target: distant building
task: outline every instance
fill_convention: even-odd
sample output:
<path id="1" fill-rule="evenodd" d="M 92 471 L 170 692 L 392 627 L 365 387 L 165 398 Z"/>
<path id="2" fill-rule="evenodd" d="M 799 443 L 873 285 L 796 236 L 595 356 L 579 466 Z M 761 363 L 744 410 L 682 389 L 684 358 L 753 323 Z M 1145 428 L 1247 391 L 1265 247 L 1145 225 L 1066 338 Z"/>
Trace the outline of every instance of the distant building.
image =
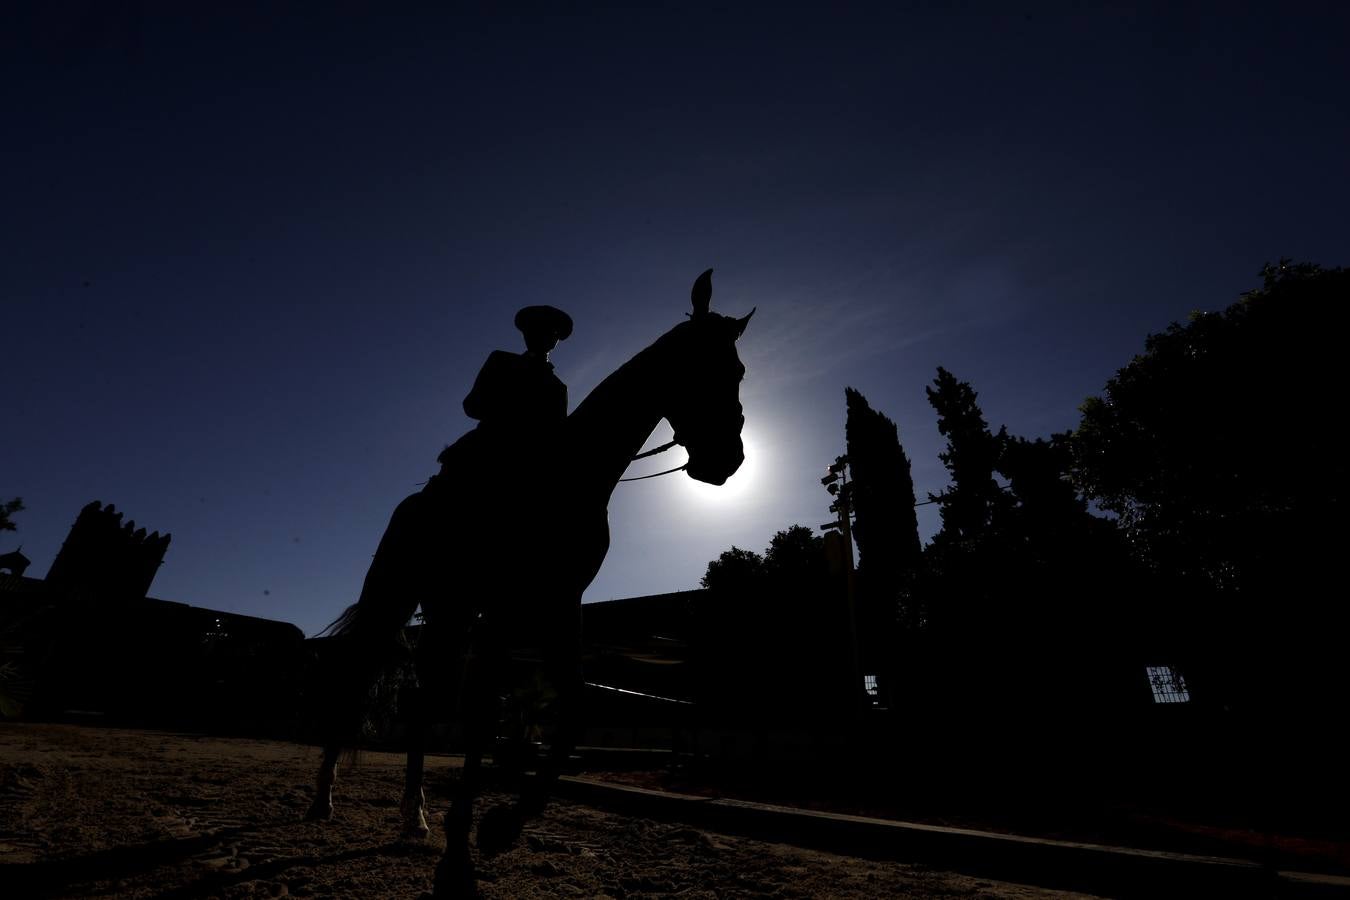
<path id="1" fill-rule="evenodd" d="M 31 561 L 20 552 L 22 548 L 0 556 L 0 571 L 5 571 L 14 576 L 22 577 Z"/>
<path id="2" fill-rule="evenodd" d="M 304 664 L 303 633 L 292 624 L 147 597 L 171 538 L 122 521 L 123 514 L 96 501 L 83 507 L 44 581 L 22 576 L 28 560 L 14 560 L 9 575 L 0 574 L 0 630 L 8 639 L 0 643 L 1 663 L 20 673 L 20 706 L 39 715 L 75 710 L 103 713 L 141 722 L 240 726 L 293 718 Z M 0 556 L 0 570 L 14 555 Z"/>
<path id="3" fill-rule="evenodd" d="M 157 531 L 147 535 L 144 528 L 137 529 L 133 520 L 122 523 L 123 516 L 111 503 L 105 507 L 97 500 L 83 507 L 49 570 L 46 582 L 76 593 L 122 598 L 144 598 L 148 592 L 171 540 L 168 534 L 161 536 Z"/>

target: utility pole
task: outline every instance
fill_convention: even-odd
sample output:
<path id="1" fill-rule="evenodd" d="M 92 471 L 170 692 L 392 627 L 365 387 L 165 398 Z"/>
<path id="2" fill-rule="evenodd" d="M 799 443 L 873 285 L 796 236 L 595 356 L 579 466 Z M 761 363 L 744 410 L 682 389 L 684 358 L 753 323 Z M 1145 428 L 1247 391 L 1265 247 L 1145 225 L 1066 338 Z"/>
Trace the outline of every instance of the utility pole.
<path id="1" fill-rule="evenodd" d="M 840 455 L 827 469 L 827 473 L 820 481 L 835 500 L 828 509 L 837 514 L 837 520 L 821 524 L 832 569 L 842 568 L 845 581 L 845 592 L 850 660 L 852 679 L 849 694 L 855 711 L 861 708 L 860 697 L 863 682 L 860 664 L 856 618 L 856 582 L 851 521 L 853 516 L 851 505 L 852 484 L 849 479 L 848 455 Z"/>

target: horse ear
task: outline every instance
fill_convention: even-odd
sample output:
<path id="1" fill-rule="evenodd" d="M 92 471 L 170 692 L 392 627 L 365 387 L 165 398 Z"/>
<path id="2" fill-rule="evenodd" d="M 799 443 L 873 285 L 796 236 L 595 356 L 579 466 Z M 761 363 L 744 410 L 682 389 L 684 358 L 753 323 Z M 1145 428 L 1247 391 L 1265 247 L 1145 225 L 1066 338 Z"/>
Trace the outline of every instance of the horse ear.
<path id="1" fill-rule="evenodd" d="M 757 308 L 758 307 L 754 307 L 749 314 L 744 317 L 737 320 L 737 329 L 736 334 L 737 340 L 742 335 L 751 318 L 754 314 Z"/>
<path id="2" fill-rule="evenodd" d="M 694 283 L 691 296 L 695 317 L 706 315 L 709 310 L 712 290 L 711 283 L 712 269 L 710 268 L 701 274 Z"/>

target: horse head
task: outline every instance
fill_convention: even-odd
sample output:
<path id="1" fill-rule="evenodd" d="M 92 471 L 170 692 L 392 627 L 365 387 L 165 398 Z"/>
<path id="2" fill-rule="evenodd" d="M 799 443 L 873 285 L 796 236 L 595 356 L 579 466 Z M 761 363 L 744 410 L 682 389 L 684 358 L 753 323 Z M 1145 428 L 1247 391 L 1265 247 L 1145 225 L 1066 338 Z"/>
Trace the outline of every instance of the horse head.
<path id="1" fill-rule="evenodd" d="M 675 359 L 667 386 L 663 414 L 673 427 L 675 441 L 685 447 L 690 458 L 685 471 L 694 479 L 719 486 L 738 470 L 744 459 L 741 431 L 745 421 L 739 397 L 739 387 L 746 370 L 737 355 L 736 342 L 744 331 L 755 310 L 740 319 L 721 315 L 710 311 L 712 269 L 708 269 L 696 280 L 692 293 L 693 312 L 689 320 L 670 333 Z"/>

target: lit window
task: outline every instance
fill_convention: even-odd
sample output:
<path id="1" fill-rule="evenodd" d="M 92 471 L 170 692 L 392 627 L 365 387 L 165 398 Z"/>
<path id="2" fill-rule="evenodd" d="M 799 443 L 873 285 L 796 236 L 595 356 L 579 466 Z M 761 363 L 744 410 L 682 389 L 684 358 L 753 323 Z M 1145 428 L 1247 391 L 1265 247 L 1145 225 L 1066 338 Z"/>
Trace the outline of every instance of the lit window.
<path id="1" fill-rule="evenodd" d="M 1189 692 L 1184 680 L 1179 672 L 1169 666 L 1148 666 L 1146 670 L 1152 690 L 1155 703 L 1182 703 L 1190 701 Z"/>
<path id="2" fill-rule="evenodd" d="M 202 634 L 202 643 L 207 644 L 214 644 L 222 640 L 228 639 L 229 634 L 225 629 L 222 620 L 218 617 L 213 620 L 212 625 L 207 628 Z"/>

